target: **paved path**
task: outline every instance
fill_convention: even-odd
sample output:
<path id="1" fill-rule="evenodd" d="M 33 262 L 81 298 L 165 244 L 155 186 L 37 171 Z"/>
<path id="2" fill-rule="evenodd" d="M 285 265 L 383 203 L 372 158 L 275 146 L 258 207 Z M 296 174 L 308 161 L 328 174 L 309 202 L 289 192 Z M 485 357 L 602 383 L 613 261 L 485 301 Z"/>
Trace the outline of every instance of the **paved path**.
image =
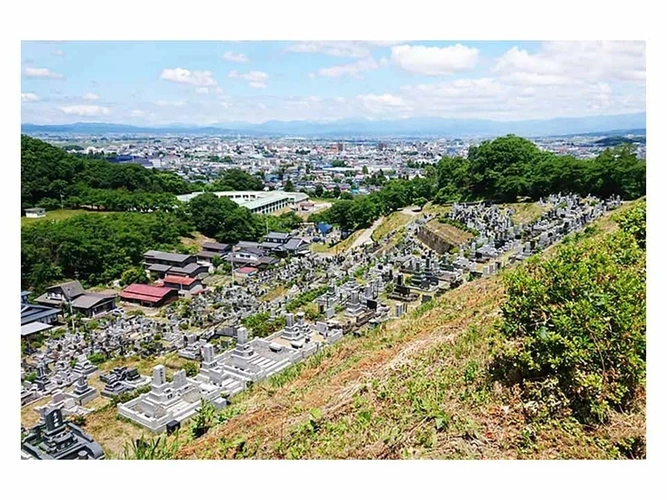
<path id="1" fill-rule="evenodd" d="M 360 246 L 371 240 L 371 236 L 375 229 L 381 225 L 384 220 L 384 217 L 380 217 L 379 219 L 374 222 L 372 226 L 366 229 L 357 239 L 350 247 L 350 251 L 351 250 Z"/>

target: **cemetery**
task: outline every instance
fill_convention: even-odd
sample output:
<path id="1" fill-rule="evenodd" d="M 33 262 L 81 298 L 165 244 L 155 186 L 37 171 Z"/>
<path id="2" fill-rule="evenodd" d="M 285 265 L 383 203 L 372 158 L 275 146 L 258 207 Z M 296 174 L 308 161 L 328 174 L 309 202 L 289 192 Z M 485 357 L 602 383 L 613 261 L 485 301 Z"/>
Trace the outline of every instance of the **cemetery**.
<path id="1" fill-rule="evenodd" d="M 48 436 L 38 448 L 28 443 L 21 446 L 32 456 L 62 456 L 49 447 L 62 434 L 78 455 L 87 441 L 66 423 L 54 423 L 53 415 L 92 418 L 93 407 L 143 388 L 146 392 L 116 406 L 115 411 L 144 430 L 156 433 L 174 430 L 193 416 L 206 400 L 219 410 L 232 403 L 234 396 L 337 342 L 349 334 L 363 335 L 364 330 L 401 316 L 469 280 L 494 275 L 507 266 L 538 253 L 620 205 L 620 199 L 600 200 L 557 194 L 538 201 L 535 219 L 517 221 L 511 206 L 480 204 L 453 204 L 444 219 L 425 212 L 408 217 L 399 234 L 394 228 L 366 246 L 353 246 L 338 255 L 310 253 L 292 256 L 242 279 L 205 287 L 199 278 L 171 273 L 193 264 L 192 257 L 148 251 L 145 265 L 157 273 L 165 265 L 163 286 L 131 285 L 119 294 L 123 300 L 139 302 L 154 313 L 131 314 L 123 306 L 100 318 L 90 330 L 84 324 L 63 326 L 59 335 L 47 336 L 39 348 L 29 348 L 22 360 L 21 404 L 39 415 L 39 423 L 31 435 Z M 184 369 L 173 368 L 170 380 L 165 364 L 140 365 L 128 360 L 163 358 L 168 355 L 196 367 L 189 376 Z M 218 243 L 204 251 L 232 257 L 265 255 L 249 244 L 237 251 Z M 445 227 L 445 220 L 456 221 L 455 242 L 433 232 L 433 222 Z M 99 369 L 95 360 L 119 360 L 112 368 Z M 74 282 L 59 291 L 73 296 L 81 292 Z M 269 244 L 284 245 L 285 234 L 274 233 Z M 96 450 L 86 454 L 97 459 Z"/>

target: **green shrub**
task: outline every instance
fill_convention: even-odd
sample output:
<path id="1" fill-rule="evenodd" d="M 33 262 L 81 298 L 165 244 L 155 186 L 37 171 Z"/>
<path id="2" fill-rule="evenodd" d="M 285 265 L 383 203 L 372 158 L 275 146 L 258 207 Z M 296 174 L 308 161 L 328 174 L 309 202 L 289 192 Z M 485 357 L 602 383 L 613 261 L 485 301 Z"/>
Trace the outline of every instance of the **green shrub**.
<path id="1" fill-rule="evenodd" d="M 529 415 L 538 418 L 548 418 L 568 412 L 583 423 L 600 423 L 606 421 L 610 409 L 624 410 L 630 406 L 638 388 L 645 382 L 645 312 L 646 308 L 645 255 L 634 236 L 624 230 L 603 237 L 587 238 L 563 246 L 555 257 L 546 261 L 530 259 L 525 266 L 505 276 L 508 298 L 502 307 L 501 330 L 507 340 L 495 359 L 493 370 L 507 381 L 521 383 Z"/>
<path id="2" fill-rule="evenodd" d="M 96 353 L 91 354 L 88 358 L 91 363 L 95 365 L 98 365 L 102 363 L 107 360 L 106 356 L 100 352 L 96 352 Z"/>

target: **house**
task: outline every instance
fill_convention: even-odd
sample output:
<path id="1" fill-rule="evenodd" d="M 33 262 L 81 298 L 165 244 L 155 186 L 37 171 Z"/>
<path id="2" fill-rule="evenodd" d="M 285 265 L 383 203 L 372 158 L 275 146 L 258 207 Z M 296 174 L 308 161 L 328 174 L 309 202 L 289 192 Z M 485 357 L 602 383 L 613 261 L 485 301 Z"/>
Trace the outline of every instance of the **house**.
<path id="1" fill-rule="evenodd" d="M 120 293 L 120 298 L 125 301 L 136 303 L 143 306 L 156 307 L 160 307 L 178 298 L 178 291 L 173 288 L 161 286 L 157 286 L 142 284 L 131 284 Z"/>
<path id="2" fill-rule="evenodd" d="M 232 244 L 213 242 L 204 242 L 202 245 L 202 250 L 196 256 L 198 262 L 203 263 L 212 263 L 215 257 L 223 257 L 229 253 L 232 249 Z"/>
<path id="3" fill-rule="evenodd" d="M 31 304 L 28 299 L 30 293 L 26 291 L 21 291 L 21 337 L 48 330 L 58 321 L 59 309 L 41 305 Z"/>
<path id="4" fill-rule="evenodd" d="M 155 251 L 151 250 L 146 252 L 144 255 L 144 264 L 150 272 L 152 266 L 156 265 L 174 267 L 183 267 L 188 264 L 196 262 L 196 256 L 192 255 Z"/>
<path id="5" fill-rule="evenodd" d="M 299 255 L 303 255 L 309 251 L 309 242 L 303 239 L 294 237 L 288 240 L 283 246 L 284 251 L 288 253 Z"/>
<path id="6" fill-rule="evenodd" d="M 208 266 L 200 264 L 196 255 L 181 254 L 157 251 L 149 251 L 144 254 L 144 264 L 148 271 L 156 275 L 160 278 L 164 278 L 168 273 L 191 277 L 195 277 L 202 273 L 208 272 Z"/>
<path id="7" fill-rule="evenodd" d="M 204 251 L 216 253 L 221 256 L 222 256 L 230 252 L 232 248 L 232 245 L 227 243 L 209 242 L 204 242 L 202 245 L 203 252 Z"/>
<path id="8" fill-rule="evenodd" d="M 290 234 L 286 233 L 274 232 L 273 231 L 268 233 L 265 239 L 265 242 L 278 244 L 281 245 L 285 244 L 290 238 Z"/>
<path id="9" fill-rule="evenodd" d="M 189 277 L 194 278 L 208 272 L 209 266 L 196 262 L 185 265 L 185 267 L 172 267 L 163 275 L 165 276 L 168 274 Z"/>
<path id="10" fill-rule="evenodd" d="M 173 275 L 167 274 L 163 280 L 163 287 L 173 289 L 178 291 L 180 295 L 189 295 L 198 293 L 204 290 L 204 287 L 200 279 L 184 276 Z"/>
<path id="11" fill-rule="evenodd" d="M 78 313 L 87 318 L 92 318 L 110 311 L 116 308 L 115 302 L 116 298 L 116 294 L 105 294 L 86 292 L 78 281 L 71 281 L 46 288 L 46 292 L 36 299 L 37 304 L 54 307 L 61 309 L 66 306 L 73 312 Z"/>

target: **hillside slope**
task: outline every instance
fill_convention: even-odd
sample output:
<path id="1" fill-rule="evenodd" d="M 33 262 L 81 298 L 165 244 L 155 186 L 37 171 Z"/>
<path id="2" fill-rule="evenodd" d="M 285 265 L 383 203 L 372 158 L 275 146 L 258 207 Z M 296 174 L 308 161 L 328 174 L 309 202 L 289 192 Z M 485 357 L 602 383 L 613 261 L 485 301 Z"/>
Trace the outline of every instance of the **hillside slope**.
<path id="1" fill-rule="evenodd" d="M 223 458 L 486 458 L 495 459 L 518 458 L 636 458 L 645 456 L 645 396 L 641 388 L 631 410 L 624 413 L 613 411 L 604 426 L 582 426 L 575 418 L 567 417 L 537 423 L 530 418 L 518 387 L 504 384 L 492 378 L 489 370 L 494 353 L 503 342 L 497 326 L 506 292 L 501 275 L 471 282 L 413 311 L 405 317 L 387 324 L 360 337 L 349 336 L 333 347 L 241 394 L 208 433 L 196 440 L 184 432 L 169 456 L 186 459 Z M 609 214 L 596 224 L 596 234 L 582 238 L 599 238 L 618 228 Z M 540 258 L 548 258 L 556 249 L 551 249 Z M 618 210 L 627 211 L 631 203 Z"/>

